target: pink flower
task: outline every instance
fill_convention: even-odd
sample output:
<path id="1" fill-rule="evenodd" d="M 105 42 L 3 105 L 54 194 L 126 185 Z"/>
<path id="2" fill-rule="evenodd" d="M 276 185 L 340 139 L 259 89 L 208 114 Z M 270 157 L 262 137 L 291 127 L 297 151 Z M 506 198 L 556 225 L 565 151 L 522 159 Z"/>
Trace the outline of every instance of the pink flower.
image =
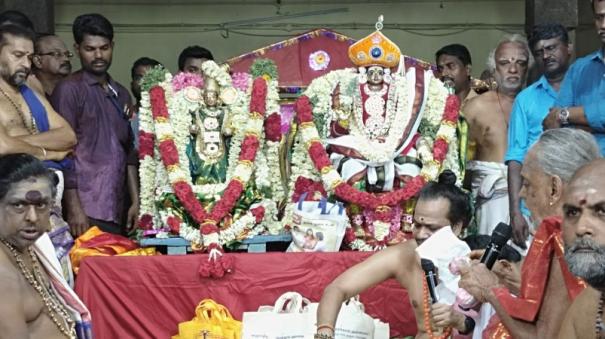
<path id="1" fill-rule="evenodd" d="M 232 75 L 232 83 L 233 87 L 243 92 L 247 92 L 249 86 L 249 82 L 251 78 L 250 74 L 242 72 L 237 72 Z"/>
<path id="2" fill-rule="evenodd" d="M 172 86 L 175 92 L 177 92 L 187 87 L 193 87 L 202 88 L 204 84 L 203 78 L 200 75 L 193 73 L 180 72 L 172 78 Z"/>

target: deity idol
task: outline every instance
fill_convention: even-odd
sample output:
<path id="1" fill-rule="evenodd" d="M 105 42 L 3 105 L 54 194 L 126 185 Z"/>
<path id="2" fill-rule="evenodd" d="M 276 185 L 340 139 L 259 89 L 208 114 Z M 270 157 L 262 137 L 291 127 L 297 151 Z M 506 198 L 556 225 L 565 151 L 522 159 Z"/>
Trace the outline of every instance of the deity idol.
<path id="1" fill-rule="evenodd" d="M 376 25 L 376 31 L 349 47 L 349 57 L 358 68 L 357 73 L 354 69 L 337 70 L 313 81 L 304 95 L 312 105 L 312 122 L 305 119 L 305 98 L 296 105 L 301 129 L 301 141 L 295 148 L 294 153 L 308 151 L 317 172 L 307 169 L 293 170 L 294 181 L 300 176 L 315 180 L 321 178 L 327 194 L 334 193 L 339 199 L 350 203 L 347 210 L 353 224 L 357 229 L 357 234 L 380 245 L 401 240 L 399 231 L 403 223 L 410 224 L 413 205 L 409 194 L 423 182 L 434 180 L 443 169 L 449 168 L 458 173 L 457 147 L 448 147 L 448 143 L 457 145 L 455 128 L 458 111 L 457 105 L 444 120 L 449 91 L 434 75 L 430 67 L 422 67 L 422 63 L 412 58 L 402 57 L 399 47 L 381 33 L 382 25 L 382 16 Z M 329 163 L 323 163 L 319 151 L 312 144 L 315 138 L 320 139 L 329 157 Z M 296 190 L 301 187 L 295 183 L 291 185 L 294 199 L 300 194 Z M 305 167 L 304 162 L 292 167 Z"/>
<path id="2" fill-rule="evenodd" d="M 178 235 L 191 242 L 192 248 L 199 250 L 217 250 L 222 246 L 236 246 L 241 239 L 274 227 L 277 210 L 275 202 L 269 199 L 272 193 L 267 168 L 280 167 L 268 162 L 266 154 L 271 148 L 264 144 L 264 118 L 279 112 L 276 80 L 263 74 L 249 78 L 245 87 L 235 88 L 227 70 L 212 61 L 207 61 L 202 64 L 204 79 L 194 74 L 179 73 L 173 77 L 162 69 L 149 71 L 144 80 L 141 105 L 140 141 L 141 215 L 139 224 L 145 235 L 165 236 Z"/>
<path id="3" fill-rule="evenodd" d="M 226 176 L 228 164 L 227 159 L 227 139 L 231 133 L 227 118 L 228 116 L 227 106 L 222 104 L 219 94 L 220 89 L 216 80 L 211 78 L 206 78 L 204 82 L 204 87 L 199 111 L 193 112 L 193 122 L 191 130 L 192 134 L 191 141 L 187 149 L 187 154 L 190 161 L 190 170 L 194 183 L 199 185 L 224 183 Z"/>

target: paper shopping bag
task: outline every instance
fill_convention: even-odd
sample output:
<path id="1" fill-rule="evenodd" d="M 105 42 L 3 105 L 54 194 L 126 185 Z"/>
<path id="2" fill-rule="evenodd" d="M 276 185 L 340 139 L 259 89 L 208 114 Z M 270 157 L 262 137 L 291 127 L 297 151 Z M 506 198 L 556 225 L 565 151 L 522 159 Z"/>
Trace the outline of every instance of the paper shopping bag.
<path id="1" fill-rule="evenodd" d="M 363 304 L 359 300 L 357 296 L 343 303 L 337 318 L 334 339 L 374 339 L 374 334 L 375 330 L 374 319 L 365 313 Z M 309 312 L 316 315 L 318 304 L 314 303 L 309 305 Z"/>
<path id="2" fill-rule="evenodd" d="M 292 229 L 292 242 L 286 251 L 291 252 L 335 252 L 339 250 L 347 227 L 350 222 L 341 203 L 330 203 L 324 198 L 319 201 L 304 201 L 307 193 L 304 193 L 294 207 L 290 224 Z"/>
<path id="3" fill-rule="evenodd" d="M 278 298 L 274 306 L 261 306 L 258 312 L 244 312 L 243 317 L 243 322 L 242 339 L 313 339 L 315 331 L 315 314 L 306 312 L 306 306 L 310 303 L 297 292 L 287 292 Z"/>

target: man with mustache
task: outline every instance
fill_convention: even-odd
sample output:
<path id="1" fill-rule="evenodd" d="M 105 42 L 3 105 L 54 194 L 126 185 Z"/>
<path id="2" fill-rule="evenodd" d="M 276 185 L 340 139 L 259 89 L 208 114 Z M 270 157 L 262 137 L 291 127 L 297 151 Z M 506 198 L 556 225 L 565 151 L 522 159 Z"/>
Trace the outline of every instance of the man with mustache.
<path id="1" fill-rule="evenodd" d="M 507 170 L 504 160 L 508 142 L 507 138 L 510 113 L 514 99 L 523 87 L 526 81 L 527 71 L 533 61 L 529 48 L 525 39 L 517 34 L 510 36 L 505 36 L 490 54 L 487 65 L 494 75 L 498 88 L 489 91 L 475 98 L 466 104 L 464 111 L 469 125 L 469 141 L 477 144 L 475 160 L 469 162 L 467 168 L 470 173 L 472 184 L 472 193 L 475 200 L 475 215 L 479 234 L 491 234 L 496 225 L 500 222 L 509 222 Z"/>
<path id="2" fill-rule="evenodd" d="M 0 27 L 0 76 L 0 154 L 27 153 L 45 161 L 46 166 L 54 169 L 60 179 L 58 201 L 60 201 L 63 188 L 62 183 L 62 171 L 71 164 L 65 157 L 76 144 L 75 134 L 67 122 L 53 110 L 46 98 L 30 88 L 27 81 L 31 66 L 30 59 L 33 53 L 33 32 L 26 27 L 7 24 Z M 66 254 L 74 240 L 69 237 L 65 223 L 61 218 L 61 212 L 60 203 L 52 206 L 50 235 L 57 250 L 57 255 L 65 269 L 66 277 L 70 277 L 71 270 L 69 264 L 69 259 Z"/>
<path id="3" fill-rule="evenodd" d="M 32 61 L 34 66 L 33 73 L 40 82 L 47 98 L 49 98 L 58 82 L 63 79 L 71 73 L 72 67 L 70 60 L 73 56 L 72 52 L 68 50 L 62 39 L 55 35 L 43 35 L 38 37 L 34 45 L 34 55 Z"/>
<path id="4" fill-rule="evenodd" d="M 74 235 L 78 236 L 85 232 L 91 225 L 97 225 L 104 231 L 119 234 L 129 230 L 134 224 L 138 216 L 138 195 L 137 156 L 133 141 L 133 134 L 129 124 L 131 98 L 126 88 L 116 82 L 107 72 L 111 64 L 114 45 L 112 24 L 100 14 L 85 14 L 77 17 L 73 24 L 74 48 L 79 56 L 82 68 L 59 83 L 53 92 L 51 99 L 53 106 L 69 123 L 75 129 L 78 139 L 78 143 L 75 149 L 75 169 L 66 174 L 65 204 L 68 222 Z M 126 203 L 127 197 L 126 187 L 130 198 L 130 204 Z M 126 214 L 124 206 L 129 206 Z"/>
<path id="5" fill-rule="evenodd" d="M 510 126 L 508 132 L 508 148 L 505 158 L 505 162 L 508 168 L 509 206 L 514 242 L 522 248 L 526 247 L 525 242 L 529 235 L 529 227 L 524 215 L 529 215 L 529 211 L 525 208 L 521 209 L 519 194 L 522 184 L 521 173 L 523 161 L 528 150 L 537 140 L 543 131 L 542 122 L 556 99 L 562 81 L 568 68 L 572 50 L 567 31 L 561 24 L 542 24 L 534 27 L 530 36 L 529 45 L 539 70 L 543 75 L 534 83 L 519 93 L 514 102 L 510 118 Z"/>
<path id="6" fill-rule="evenodd" d="M 569 309 L 562 326 L 559 338 L 563 339 L 586 338 L 605 338 L 605 332 L 603 322 L 603 314 L 605 283 L 605 178 L 603 174 L 605 170 L 605 159 L 598 159 L 583 167 L 574 174 L 569 189 L 564 196 L 563 215 L 563 238 L 565 245 L 565 258 L 572 273 L 581 278 L 590 285 L 575 300 Z"/>
<path id="7" fill-rule="evenodd" d="M 600 146 L 601 153 L 605 155 L 605 105 L 603 105 L 605 89 L 605 0 L 591 0 L 595 24 L 601 43 L 600 49 L 584 57 L 577 59 L 570 67 L 563 81 L 559 95 L 553 107 L 543 122 L 544 129 L 556 128 L 569 126 L 591 130 Z"/>

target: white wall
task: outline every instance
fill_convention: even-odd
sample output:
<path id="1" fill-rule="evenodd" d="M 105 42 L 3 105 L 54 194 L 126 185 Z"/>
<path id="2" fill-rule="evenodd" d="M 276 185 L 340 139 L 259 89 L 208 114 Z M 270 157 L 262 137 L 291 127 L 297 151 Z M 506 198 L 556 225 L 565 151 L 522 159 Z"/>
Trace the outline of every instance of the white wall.
<path id="1" fill-rule="evenodd" d="M 141 56 L 153 57 L 173 71 L 177 68 L 177 57 L 181 50 L 188 45 L 198 44 L 210 49 L 219 62 L 316 27 L 326 27 L 355 38 L 360 38 L 370 33 L 378 15 L 384 14 L 386 27 L 383 32 L 399 45 L 403 53 L 433 62 L 435 50 L 450 43 L 462 43 L 468 47 L 473 56 L 474 74 L 478 75 L 485 67 L 485 60 L 490 50 L 505 32 L 522 32 L 524 20 L 524 0 L 477 1 L 446 1 L 440 8 L 440 2 L 430 1 L 410 1 L 395 3 L 369 3 L 365 4 L 333 1 L 311 2 L 305 5 L 287 5 L 280 8 L 281 14 L 323 10 L 332 8 L 347 8 L 348 12 L 262 23 L 260 26 L 234 28 L 225 39 L 217 29 L 219 23 L 240 20 L 276 16 L 276 6 L 253 3 L 236 5 L 198 4 L 151 1 L 117 3 L 97 0 L 95 5 L 79 2 L 57 1 L 55 10 L 57 34 L 64 38 L 68 45 L 72 44 L 71 24 L 76 16 L 83 13 L 97 12 L 106 16 L 115 25 L 115 43 L 114 60 L 110 73 L 124 85 L 128 84 L 132 62 Z M 249 36 L 237 34 L 236 31 L 258 35 L 278 35 L 274 36 Z"/>

